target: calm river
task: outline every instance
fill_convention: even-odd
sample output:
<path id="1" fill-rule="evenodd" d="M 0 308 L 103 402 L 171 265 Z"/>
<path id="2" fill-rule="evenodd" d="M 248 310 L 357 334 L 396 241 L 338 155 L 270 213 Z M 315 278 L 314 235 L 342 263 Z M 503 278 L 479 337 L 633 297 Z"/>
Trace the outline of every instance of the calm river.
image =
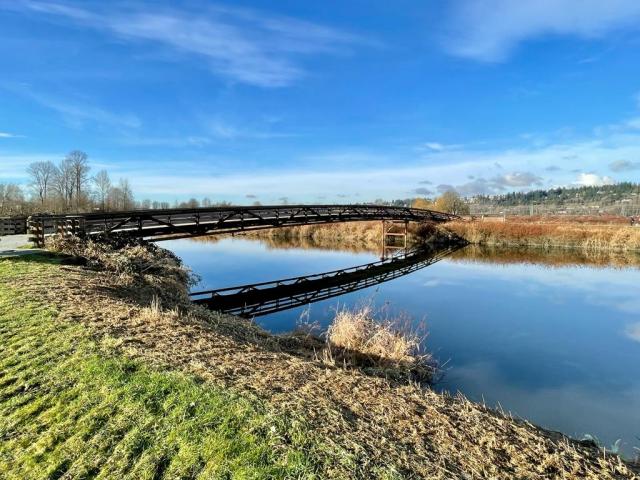
<path id="1" fill-rule="evenodd" d="M 464 393 L 468 398 L 496 406 L 545 427 L 579 438 L 590 433 L 608 447 L 621 438 L 623 454 L 632 455 L 635 447 L 640 447 L 640 273 L 639 266 L 616 267 L 598 264 L 597 259 L 574 258 L 563 252 L 550 254 L 522 253 L 508 250 L 488 252 L 468 247 L 435 264 L 406 276 L 362 290 L 302 307 L 257 318 L 258 324 L 275 333 L 290 331 L 307 308 L 312 319 L 326 327 L 337 307 L 352 307 L 371 301 L 388 315 L 407 315 L 416 321 L 425 321 L 428 329 L 427 348 L 445 368 L 444 378 L 435 388 Z M 163 242 L 162 246 L 177 253 L 202 279 L 194 290 L 212 289 L 317 273 L 373 262 L 379 259 L 375 252 L 293 247 L 281 248 L 262 241 L 235 237 L 217 241 L 179 240 Z"/>

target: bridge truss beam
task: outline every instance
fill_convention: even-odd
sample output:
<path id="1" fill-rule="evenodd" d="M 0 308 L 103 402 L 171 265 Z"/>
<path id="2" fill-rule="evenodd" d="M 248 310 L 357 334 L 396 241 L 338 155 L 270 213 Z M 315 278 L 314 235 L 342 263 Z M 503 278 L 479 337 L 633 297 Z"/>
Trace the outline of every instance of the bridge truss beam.
<path id="1" fill-rule="evenodd" d="M 116 233 L 151 239 L 159 239 L 164 236 L 179 238 L 217 233 L 230 233 L 278 227 L 356 221 L 378 220 L 441 223 L 457 219 L 455 215 L 430 210 L 401 207 L 370 205 L 289 205 L 287 206 L 239 206 L 189 209 L 139 210 L 119 212 L 106 212 L 71 215 L 36 215 L 29 218 L 30 230 L 39 232 L 37 240 L 43 240 L 45 234 L 54 232 L 56 228 L 48 227 L 67 224 L 73 219 L 73 233 L 89 236 Z"/>

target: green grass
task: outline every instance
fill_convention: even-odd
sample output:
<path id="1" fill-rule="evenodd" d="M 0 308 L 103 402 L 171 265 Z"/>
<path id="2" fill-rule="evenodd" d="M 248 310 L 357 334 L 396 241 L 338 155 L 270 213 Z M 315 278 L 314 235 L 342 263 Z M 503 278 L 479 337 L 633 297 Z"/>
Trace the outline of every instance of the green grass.
<path id="1" fill-rule="evenodd" d="M 168 478 L 313 478 L 318 467 L 310 458 L 311 445 L 303 423 L 297 419 L 274 414 L 257 400 L 248 399 L 180 373 L 161 371 L 115 354 L 105 344 L 94 344 L 83 326 L 61 320 L 53 309 L 29 299 L 16 286 L 26 273 L 44 275 L 57 267 L 55 257 L 33 256 L 0 260 L 0 478 L 15 479 L 46 478 L 126 478 L 145 479 Z"/>

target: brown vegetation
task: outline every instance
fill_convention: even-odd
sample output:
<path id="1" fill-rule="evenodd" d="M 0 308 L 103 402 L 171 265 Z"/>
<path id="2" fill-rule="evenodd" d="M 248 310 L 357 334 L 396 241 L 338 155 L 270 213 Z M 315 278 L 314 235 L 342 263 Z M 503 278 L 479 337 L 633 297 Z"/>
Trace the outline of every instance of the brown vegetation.
<path id="1" fill-rule="evenodd" d="M 347 369 L 323 362 L 296 337 L 279 338 L 268 334 L 249 322 L 191 306 L 184 294 L 186 286 L 168 293 L 161 273 L 172 261 L 169 256 L 161 257 L 161 267 L 152 262 L 153 253 L 144 253 L 135 245 L 117 253 L 121 260 L 111 262 L 91 247 L 84 253 L 76 243 L 70 253 L 87 255 L 89 265 L 113 265 L 112 269 L 90 268 L 70 262 L 46 276 L 20 277 L 24 293 L 56 307 L 61 321 L 81 322 L 90 328 L 97 340 L 129 356 L 143 359 L 161 367 L 192 373 L 209 382 L 261 397 L 279 410 L 303 414 L 316 438 L 323 439 L 323 449 L 316 454 L 323 459 L 324 468 L 318 474 L 320 478 L 389 478 L 478 479 L 482 478 L 523 479 L 546 478 L 591 479 L 638 478 L 631 467 L 614 455 L 604 453 L 591 444 L 577 442 L 470 402 L 460 396 L 441 395 L 413 384 L 367 375 L 360 369 Z M 29 261 L 26 256 L 3 261 Z M 134 266 L 122 265 L 123 259 L 129 259 Z M 168 271 L 181 267 L 177 261 Z"/>
<path id="2" fill-rule="evenodd" d="M 346 248 L 352 251 L 376 251 L 380 249 L 382 240 L 382 221 L 359 221 L 357 222 L 346 222 L 297 226 L 258 230 L 243 234 L 249 238 L 273 239 L 273 244 L 277 247 L 288 242 L 294 242 L 301 245 L 308 244 L 315 248 L 334 248 L 338 246 Z M 432 243 L 456 241 L 448 231 L 436 229 L 433 225 L 426 223 L 408 223 L 408 243 L 425 242 Z"/>
<path id="3" fill-rule="evenodd" d="M 640 228 L 621 225 L 592 225 L 588 224 L 552 222 L 546 223 L 520 222 L 513 221 L 505 222 L 460 221 L 448 223 L 442 228 L 461 236 L 471 243 L 483 245 L 530 247 L 545 247 L 579 248 L 590 250 L 632 251 L 640 250 Z"/>
<path id="4" fill-rule="evenodd" d="M 345 308 L 338 310 L 326 333 L 326 346 L 323 357 L 336 358 L 349 366 L 363 368 L 367 372 L 394 378 L 403 378 L 422 383 L 431 382 L 435 368 L 431 356 L 424 353 L 423 344 L 426 335 L 416 328 L 412 328 L 410 321 L 403 322 L 398 319 L 383 319 L 376 317 L 370 304 L 351 310 Z"/>
<path id="5" fill-rule="evenodd" d="M 290 239 L 309 239 L 319 244 L 340 243 L 356 245 L 368 245 L 379 246 L 381 241 L 382 229 L 382 225 L 380 221 L 362 221 L 358 222 L 344 222 L 336 223 L 307 225 L 258 230 L 246 233 L 247 237 Z"/>

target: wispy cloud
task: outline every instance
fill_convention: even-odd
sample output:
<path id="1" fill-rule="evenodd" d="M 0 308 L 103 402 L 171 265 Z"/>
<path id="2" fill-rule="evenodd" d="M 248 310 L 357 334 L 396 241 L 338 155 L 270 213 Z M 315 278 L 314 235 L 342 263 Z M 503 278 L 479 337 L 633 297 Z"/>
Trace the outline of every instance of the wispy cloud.
<path id="1" fill-rule="evenodd" d="M 266 130 L 262 130 L 246 127 L 239 127 L 229 122 L 217 118 L 209 121 L 205 122 L 205 128 L 210 136 L 221 139 L 233 140 L 240 139 L 255 139 L 257 140 L 264 139 L 285 138 L 297 136 L 296 134 Z"/>
<path id="2" fill-rule="evenodd" d="M 589 39 L 598 38 L 618 29 L 637 29 L 640 25 L 640 2 L 633 0 L 547 0 L 525 1 L 499 0 L 462 0 L 453 4 L 443 42 L 445 47 L 451 54 L 486 62 L 496 62 L 505 60 L 521 43 L 547 35 L 567 35 Z"/>
<path id="3" fill-rule="evenodd" d="M 47 2 L 32 0 L 22 0 L 4 8 L 20 9 L 24 11 L 54 18 L 62 18 L 78 26 L 106 32 L 119 38 L 137 43 L 163 47 L 173 52 L 205 60 L 212 71 L 234 81 L 262 87 L 280 87 L 289 85 L 305 74 L 299 57 L 315 54 L 346 54 L 359 45 L 373 45 L 373 42 L 357 35 L 325 26 L 288 17 L 272 15 L 248 9 L 212 6 L 199 10 L 131 7 L 125 8 L 106 3 L 107 7 L 90 10 L 59 2 Z"/>
<path id="4" fill-rule="evenodd" d="M 6 138 L 4 139 L 15 138 L 24 138 L 24 135 L 19 135 L 7 132 L 0 132 L 0 138 Z"/>
<path id="5" fill-rule="evenodd" d="M 640 342 L 640 323 L 636 323 L 628 326 L 625 331 L 626 336 L 632 340 L 637 341 L 635 342 Z"/>
<path id="6" fill-rule="evenodd" d="M 0 152 L 0 181 L 15 181 L 19 183 L 27 183 L 26 170 L 29 165 L 34 162 L 45 161 L 57 161 L 65 156 L 63 153 L 55 154 L 13 154 Z"/>
<path id="7" fill-rule="evenodd" d="M 70 125 L 74 127 L 81 127 L 87 122 L 94 122 L 100 124 L 105 124 L 113 126 L 131 128 L 137 128 L 141 126 L 141 122 L 136 115 L 129 113 L 115 113 L 102 108 L 77 99 L 69 99 L 38 92 L 28 85 L 3 83 L 0 88 L 15 94 L 20 95 L 44 107 L 55 111 L 61 115 L 66 121 Z"/>

